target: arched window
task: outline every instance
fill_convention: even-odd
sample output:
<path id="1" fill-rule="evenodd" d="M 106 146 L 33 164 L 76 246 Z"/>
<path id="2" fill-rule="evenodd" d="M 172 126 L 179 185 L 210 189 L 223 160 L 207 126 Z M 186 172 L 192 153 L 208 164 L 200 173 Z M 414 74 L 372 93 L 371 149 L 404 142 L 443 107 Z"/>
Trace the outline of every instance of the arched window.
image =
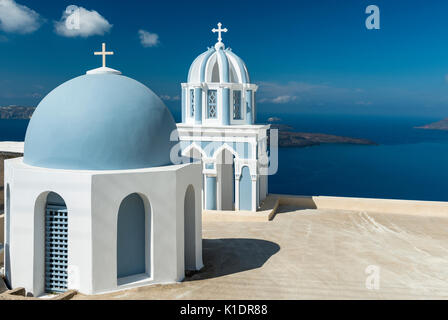
<path id="1" fill-rule="evenodd" d="M 220 77 L 219 66 L 217 62 L 215 62 L 212 71 L 212 77 L 211 82 L 215 83 L 219 83 L 220 81 Z"/>
<path id="2" fill-rule="evenodd" d="M 149 275 L 150 257 L 149 252 L 151 247 L 150 243 L 151 239 L 150 234 L 150 212 L 146 213 L 145 204 L 142 198 L 139 194 L 135 193 L 126 197 L 122 202 L 119 208 L 117 226 L 117 279 L 124 278 L 135 275 L 141 275 L 145 274 Z"/>

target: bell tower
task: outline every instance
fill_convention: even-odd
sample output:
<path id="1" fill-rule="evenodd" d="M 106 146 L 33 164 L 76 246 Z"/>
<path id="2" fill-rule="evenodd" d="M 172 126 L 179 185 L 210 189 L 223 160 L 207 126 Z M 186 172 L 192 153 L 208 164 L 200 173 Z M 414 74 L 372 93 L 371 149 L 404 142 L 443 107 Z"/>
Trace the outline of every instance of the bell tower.
<path id="1" fill-rule="evenodd" d="M 227 28 L 222 29 L 222 24 L 218 22 L 218 28 L 211 31 L 218 34 L 218 42 L 195 59 L 189 70 L 187 82 L 182 84 L 182 123 L 177 125 L 181 144 L 182 154 L 189 157 L 202 159 L 203 165 L 204 182 L 203 203 L 204 210 L 233 210 L 256 211 L 261 201 L 266 198 L 268 190 L 267 170 L 262 170 L 267 164 L 267 131 L 270 125 L 255 125 L 255 118 L 256 111 L 255 98 L 258 86 L 251 83 L 246 64 L 230 48 L 226 48 L 222 40 L 222 34 L 228 32 Z"/>

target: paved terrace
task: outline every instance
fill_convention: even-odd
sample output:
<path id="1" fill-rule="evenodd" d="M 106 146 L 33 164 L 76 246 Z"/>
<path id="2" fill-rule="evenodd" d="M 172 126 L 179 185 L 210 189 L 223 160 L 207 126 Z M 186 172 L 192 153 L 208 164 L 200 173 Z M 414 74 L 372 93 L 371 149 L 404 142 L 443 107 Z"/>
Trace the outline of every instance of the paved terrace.
<path id="1" fill-rule="evenodd" d="M 125 291 L 95 296 L 76 295 L 74 299 L 444 299 L 448 298 L 448 203 L 433 203 L 315 197 L 317 198 L 296 198 L 291 201 L 281 201 L 275 217 L 271 222 L 250 220 L 212 219 L 205 215 L 203 225 L 204 269 L 180 284 L 137 288 Z M 380 266 L 380 290 L 366 290 L 366 268 L 371 265 Z M 381 212 L 369 212 L 369 207 Z M 341 207 L 349 207 L 357 210 L 346 210 Z"/>

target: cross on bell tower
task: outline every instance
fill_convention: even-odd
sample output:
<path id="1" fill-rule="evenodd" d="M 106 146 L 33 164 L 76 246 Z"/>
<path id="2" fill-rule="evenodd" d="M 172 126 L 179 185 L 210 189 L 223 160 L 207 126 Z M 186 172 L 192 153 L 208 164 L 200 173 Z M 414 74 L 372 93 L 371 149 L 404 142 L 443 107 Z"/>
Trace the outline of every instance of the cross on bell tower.
<path id="1" fill-rule="evenodd" d="M 106 68 L 106 56 L 109 55 L 114 55 L 114 52 L 107 52 L 106 49 L 106 44 L 104 43 L 102 43 L 102 51 L 100 52 L 94 52 L 94 55 L 101 55 L 102 57 L 103 68 Z"/>
<path id="2" fill-rule="evenodd" d="M 213 29 L 212 30 L 213 33 L 218 33 L 218 43 L 222 43 L 222 35 L 223 31 L 224 33 L 228 32 L 228 29 L 226 28 L 222 29 L 221 26 L 222 28 L 222 23 L 219 22 L 217 25 L 218 25 L 218 29 L 215 28 Z"/>

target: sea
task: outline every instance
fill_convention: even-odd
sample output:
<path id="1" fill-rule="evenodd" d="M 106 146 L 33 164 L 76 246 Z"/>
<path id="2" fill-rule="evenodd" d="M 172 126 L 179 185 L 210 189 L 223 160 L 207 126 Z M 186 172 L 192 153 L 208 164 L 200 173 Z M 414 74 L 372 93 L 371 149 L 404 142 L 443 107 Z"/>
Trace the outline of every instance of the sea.
<path id="1" fill-rule="evenodd" d="M 335 196 L 438 201 L 448 201 L 448 132 L 418 129 L 414 128 L 420 126 L 441 120 L 440 117 L 405 116 L 321 114 L 298 114 L 259 114 L 256 122 L 265 123 L 269 117 L 276 117 L 280 119 L 279 123 L 291 126 L 297 131 L 329 134 L 368 139 L 379 144 L 374 146 L 366 145 L 348 145 L 336 144 L 315 146 L 303 148 L 280 148 L 278 171 L 275 175 L 269 177 L 269 193 L 312 196 Z M 0 141 L 24 141 L 28 120 L 0 120 Z"/>

